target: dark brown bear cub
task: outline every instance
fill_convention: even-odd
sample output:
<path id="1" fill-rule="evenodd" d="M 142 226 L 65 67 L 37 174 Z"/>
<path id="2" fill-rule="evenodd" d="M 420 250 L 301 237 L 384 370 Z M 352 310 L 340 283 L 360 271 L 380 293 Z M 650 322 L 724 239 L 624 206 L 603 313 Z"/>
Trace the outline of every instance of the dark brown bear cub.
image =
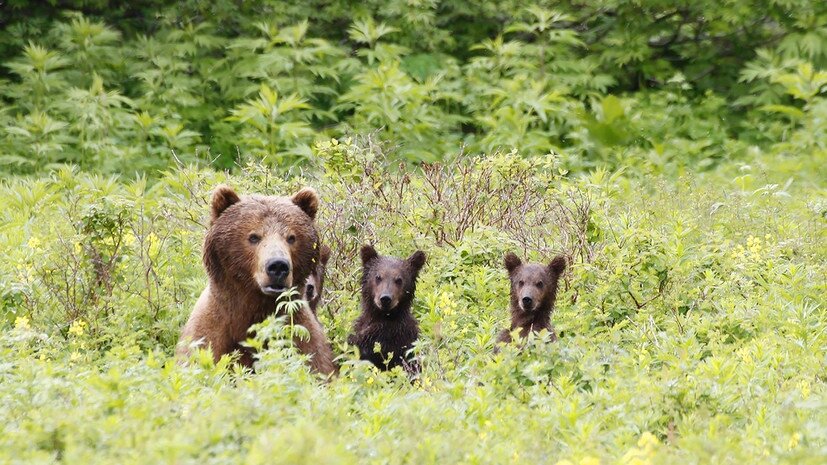
<path id="1" fill-rule="evenodd" d="M 320 302 L 322 294 L 327 264 L 331 254 L 331 250 L 327 245 L 321 247 L 320 260 L 311 272 L 305 285 L 304 300 L 308 302 L 310 308 L 313 314 L 317 315 L 317 308 Z"/>
<path id="2" fill-rule="evenodd" d="M 556 335 L 550 320 L 556 297 L 558 282 L 566 266 L 565 258 L 561 256 L 555 257 L 548 265 L 534 264 L 523 264 L 519 258 L 513 253 L 507 253 L 504 261 L 511 283 L 511 329 L 504 330 L 498 335 L 497 342 L 509 343 L 512 339 L 511 332 L 519 328 L 520 338 L 525 338 L 530 332 L 538 332 L 546 328 L 551 335 L 551 339 L 556 341 Z"/>
<path id="3" fill-rule="evenodd" d="M 242 349 L 240 343 L 247 339 L 250 326 L 261 322 L 276 311 L 276 301 L 283 291 L 295 286 L 303 293 L 306 280 L 319 259 L 318 234 L 313 222 L 320 202 L 314 189 L 305 188 L 290 197 L 263 196 L 259 195 L 239 196 L 228 186 L 219 186 L 212 195 L 210 224 L 204 241 L 203 260 L 209 280 L 182 332 L 178 353 L 181 358 L 186 356 L 191 346 L 197 344 L 210 350 L 216 362 L 222 355 L 238 350 L 242 351 L 241 364 L 252 365 L 252 354 Z M 309 339 L 296 338 L 294 342 L 300 352 L 309 356 L 311 368 L 320 373 L 330 374 L 335 372 L 332 353 L 323 329 L 308 307 L 303 307 L 293 315 L 294 323 L 305 327 L 309 333 Z"/>
<path id="4" fill-rule="evenodd" d="M 426 260 L 425 252 L 417 251 L 405 260 L 379 255 L 372 246 L 365 246 L 360 250 L 363 267 L 362 290 L 362 312 L 355 322 L 352 333 L 348 338 L 348 343 L 358 347 L 361 359 L 370 361 L 380 369 L 389 370 L 400 365 L 411 375 L 419 372 L 418 362 L 408 354 L 419 334 L 418 324 L 411 312 L 417 277 Z M 378 343 L 380 352 L 374 351 Z"/>

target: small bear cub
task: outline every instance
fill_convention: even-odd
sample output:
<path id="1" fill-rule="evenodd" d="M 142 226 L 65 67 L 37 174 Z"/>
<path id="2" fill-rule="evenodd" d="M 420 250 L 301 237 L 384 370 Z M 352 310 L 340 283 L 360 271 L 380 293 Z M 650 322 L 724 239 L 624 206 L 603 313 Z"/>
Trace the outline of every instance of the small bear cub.
<path id="1" fill-rule="evenodd" d="M 317 315 L 317 308 L 321 300 L 326 270 L 331 254 L 331 249 L 327 245 L 323 245 L 320 251 L 320 260 L 313 269 L 307 279 L 305 286 L 305 293 L 304 298 L 307 302 L 313 314 Z"/>
<path id="2" fill-rule="evenodd" d="M 547 265 L 528 263 L 524 264 L 514 253 L 507 253 L 504 260 L 505 267 L 508 272 L 511 283 L 511 300 L 510 304 L 511 318 L 511 327 L 501 332 L 497 339 L 498 343 L 511 343 L 511 332 L 519 328 L 520 338 L 526 338 L 530 332 L 539 332 L 544 329 L 548 330 L 552 341 L 556 340 L 556 335 L 550 320 L 557 294 L 558 282 L 566 267 L 566 262 L 564 256 L 557 256 Z"/>
<path id="3" fill-rule="evenodd" d="M 426 260 L 424 251 L 417 251 L 405 260 L 379 255 L 373 246 L 365 245 L 361 250 L 363 269 L 361 306 L 363 312 L 355 321 L 352 332 L 348 338 L 348 343 L 358 347 L 361 359 L 370 361 L 380 369 L 388 370 L 401 365 L 410 375 L 419 373 L 419 364 L 409 353 L 419 334 L 418 324 L 411 312 L 417 277 Z M 379 352 L 374 351 L 378 342 Z"/>

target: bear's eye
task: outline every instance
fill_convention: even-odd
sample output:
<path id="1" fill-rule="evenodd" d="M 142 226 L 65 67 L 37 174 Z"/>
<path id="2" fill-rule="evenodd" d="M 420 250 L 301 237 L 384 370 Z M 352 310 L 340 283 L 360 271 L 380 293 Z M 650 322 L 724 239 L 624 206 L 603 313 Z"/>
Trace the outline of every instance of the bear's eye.
<path id="1" fill-rule="evenodd" d="M 520 286 L 524 286 L 525 282 L 521 280 L 521 281 L 518 282 L 519 287 Z"/>
<path id="2" fill-rule="evenodd" d="M 543 287 L 543 282 L 537 282 L 536 285 L 536 287 L 541 288 Z"/>
<path id="3" fill-rule="evenodd" d="M 398 285 L 402 285 L 402 279 L 399 277 L 398 276 L 395 280 L 395 283 Z"/>
<path id="4" fill-rule="evenodd" d="M 375 278 L 377 283 L 382 281 L 382 280 L 381 276 L 378 276 L 377 274 L 376 278 Z"/>
<path id="5" fill-rule="evenodd" d="M 292 234 L 287 237 L 287 243 L 293 245 L 291 244 L 295 243 L 296 239 L 295 235 L 292 235 Z"/>
<path id="6" fill-rule="evenodd" d="M 253 233 L 248 236 L 248 241 L 252 244 L 258 244 L 261 240 L 261 236 L 257 234 Z"/>

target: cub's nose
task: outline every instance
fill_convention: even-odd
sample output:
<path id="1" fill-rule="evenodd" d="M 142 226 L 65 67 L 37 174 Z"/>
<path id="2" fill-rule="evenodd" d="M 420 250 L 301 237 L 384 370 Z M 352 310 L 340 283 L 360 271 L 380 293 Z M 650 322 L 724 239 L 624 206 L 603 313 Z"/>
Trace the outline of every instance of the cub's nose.
<path id="1" fill-rule="evenodd" d="M 384 295 L 380 296 L 380 302 L 383 307 L 386 308 L 390 306 L 392 300 L 390 295 Z"/>
<path id="2" fill-rule="evenodd" d="M 531 309 L 533 305 L 533 299 L 527 296 L 522 298 L 522 303 L 524 308 L 527 309 Z"/>
<path id="3" fill-rule="evenodd" d="M 278 281 L 283 281 L 288 275 L 290 271 L 290 265 L 287 260 L 280 258 L 268 260 L 265 265 L 265 269 L 268 276 L 272 279 Z"/>

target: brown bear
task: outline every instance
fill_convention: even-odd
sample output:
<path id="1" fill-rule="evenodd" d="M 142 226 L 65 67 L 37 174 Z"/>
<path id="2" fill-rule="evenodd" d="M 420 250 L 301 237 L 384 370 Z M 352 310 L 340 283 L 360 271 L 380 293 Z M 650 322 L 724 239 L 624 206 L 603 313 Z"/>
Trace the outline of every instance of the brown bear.
<path id="1" fill-rule="evenodd" d="M 411 310 L 418 275 L 426 260 L 425 252 L 417 251 L 405 260 L 379 255 L 373 246 L 367 245 L 361 248 L 361 256 L 363 267 L 362 290 L 362 313 L 355 321 L 352 332 L 347 339 L 348 343 L 357 347 L 362 360 L 368 360 L 380 369 L 389 370 L 400 365 L 411 375 L 419 372 L 419 364 L 409 353 L 418 337 L 419 331 L 418 323 L 413 316 Z M 378 342 L 379 352 L 374 351 Z"/>
<path id="2" fill-rule="evenodd" d="M 182 332 L 178 351 L 179 357 L 186 357 L 190 346 L 194 342 L 210 349 L 215 360 L 235 350 L 242 350 L 241 364 L 252 366 L 252 354 L 239 344 L 247 339 L 249 326 L 261 322 L 276 311 L 276 301 L 284 290 L 297 286 L 301 296 L 306 281 L 319 257 L 319 240 L 314 220 L 319 204 L 319 197 L 312 188 L 303 188 L 291 197 L 252 195 L 240 197 L 228 186 L 218 186 L 213 194 L 211 204 L 211 221 L 204 241 L 203 260 L 209 280 Z M 301 353 L 310 356 L 310 367 L 317 372 L 330 375 L 336 371 L 331 350 L 323 329 L 308 307 L 304 306 L 293 315 L 293 322 L 306 328 L 310 334 L 308 339 L 296 338 L 294 342 Z"/>
<path id="3" fill-rule="evenodd" d="M 321 299 L 323 288 L 327 264 L 331 254 L 331 249 L 326 245 L 321 247 L 320 256 L 320 260 L 311 272 L 305 285 L 304 298 L 308 303 L 313 314 L 317 315 L 317 308 Z"/>
<path id="4" fill-rule="evenodd" d="M 559 280 L 566 267 L 566 262 L 564 256 L 557 256 L 548 265 L 534 264 L 523 264 L 519 258 L 513 253 L 508 253 L 503 260 L 511 282 L 511 300 L 510 304 L 511 318 L 511 328 L 501 332 L 497 339 L 498 343 L 511 343 L 511 332 L 519 328 L 520 338 L 525 338 L 530 332 L 539 332 L 544 329 L 548 330 L 552 341 L 557 340 L 550 318 L 554 307 Z"/>

